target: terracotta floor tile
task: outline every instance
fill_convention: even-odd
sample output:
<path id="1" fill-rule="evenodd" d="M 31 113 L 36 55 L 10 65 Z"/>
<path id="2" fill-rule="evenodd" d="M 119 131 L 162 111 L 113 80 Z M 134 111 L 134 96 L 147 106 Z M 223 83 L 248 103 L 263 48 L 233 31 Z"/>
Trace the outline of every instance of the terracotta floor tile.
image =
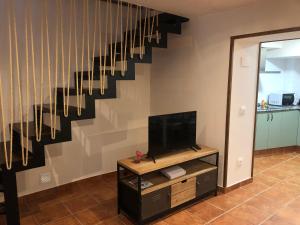
<path id="1" fill-rule="evenodd" d="M 224 215 L 218 218 L 214 221 L 208 224 L 211 225 L 253 225 L 251 224 L 250 224 L 243 220 L 241 220 L 227 214 Z"/>
<path id="2" fill-rule="evenodd" d="M 170 225 L 204 225 L 205 223 L 205 221 L 204 221 L 199 218 L 194 216 L 190 213 L 186 211 L 182 211 L 177 213 L 163 220 L 165 222 Z"/>
<path id="3" fill-rule="evenodd" d="M 276 168 L 272 168 L 267 170 L 263 172 L 264 175 L 273 177 L 281 180 L 285 179 L 294 175 L 294 173 L 290 171 L 280 169 L 275 167 Z"/>
<path id="4" fill-rule="evenodd" d="M 116 198 L 117 196 L 116 192 L 110 188 L 105 186 L 100 189 L 96 191 L 91 195 L 99 202 L 100 202 Z"/>
<path id="5" fill-rule="evenodd" d="M 299 211 L 298 209 L 288 208 L 284 208 L 279 211 L 279 212 L 274 215 L 273 220 L 284 221 L 289 224 L 294 225 L 298 225 L 300 224 L 300 220 Z"/>
<path id="6" fill-rule="evenodd" d="M 99 225 L 125 225 L 123 221 L 120 217 L 117 216 L 117 217 L 110 218 L 105 220 L 98 224 Z"/>
<path id="7" fill-rule="evenodd" d="M 298 197 L 298 198 L 291 202 L 288 206 L 288 208 L 293 208 L 299 210 L 300 213 L 300 197 Z"/>
<path id="8" fill-rule="evenodd" d="M 64 205 L 73 213 L 77 213 L 76 212 L 96 206 L 97 204 L 96 200 L 95 200 L 87 195 L 81 197 L 72 199 L 65 202 L 64 201 Z"/>
<path id="9" fill-rule="evenodd" d="M 260 174 L 256 176 L 253 177 L 255 178 L 253 178 L 255 182 L 256 182 L 256 181 L 264 184 L 268 186 L 271 186 L 279 182 L 280 182 L 280 180 L 276 178 L 268 176 L 262 175 L 264 174 Z"/>
<path id="10" fill-rule="evenodd" d="M 234 209 L 228 213 L 230 215 L 238 219 L 246 222 L 250 224 L 257 225 L 264 221 L 267 217 L 271 215 L 271 214 L 261 211 L 254 207 L 249 205 L 243 205 Z"/>
<path id="11" fill-rule="evenodd" d="M 218 208 L 226 211 L 236 206 L 241 203 L 236 201 L 232 198 L 226 195 L 221 195 L 216 197 L 215 197 L 208 200 L 209 203 Z"/>
<path id="12" fill-rule="evenodd" d="M 100 223 L 101 221 L 101 219 L 97 217 L 97 215 L 93 210 L 89 209 L 85 210 L 83 210 L 79 212 L 74 215 L 81 223 L 81 224 L 86 225 L 95 225 Z"/>
<path id="13" fill-rule="evenodd" d="M 226 194 L 228 196 L 238 202 L 240 202 L 240 203 L 245 201 L 251 198 L 256 194 L 252 192 L 252 191 L 248 189 L 247 189 L 240 188 L 236 189 Z"/>
<path id="14" fill-rule="evenodd" d="M 33 216 L 29 216 L 21 218 L 21 219 L 20 221 L 21 225 L 37 225 L 36 220 Z"/>
<path id="15" fill-rule="evenodd" d="M 287 222 L 283 220 L 279 220 L 275 217 L 272 217 L 272 218 L 264 222 L 262 225 L 293 225 L 289 223 L 287 223 Z"/>
<path id="16" fill-rule="evenodd" d="M 56 205 L 47 206 L 40 209 L 40 211 L 35 214 L 34 215 L 38 223 L 41 224 L 48 223 L 66 216 L 70 215 L 69 211 L 68 211 L 64 205 L 60 204 L 56 204 Z"/>
<path id="17" fill-rule="evenodd" d="M 242 186 L 242 189 L 244 189 L 252 192 L 256 194 L 265 190 L 270 186 L 267 186 L 267 185 L 255 180 L 253 182 L 246 185 Z"/>
<path id="18" fill-rule="evenodd" d="M 263 212 L 271 214 L 280 207 L 279 205 L 274 203 L 275 202 L 271 200 L 263 197 L 261 196 L 256 196 L 245 203 L 245 205 L 246 205 L 254 207 L 259 210 Z"/>
<path id="19" fill-rule="evenodd" d="M 187 209 L 188 211 L 194 215 L 199 217 L 206 222 L 207 222 L 224 213 L 224 211 L 220 209 L 219 209 L 214 206 L 210 204 L 205 202 L 201 202 L 201 203 L 195 205 Z"/>
<path id="20" fill-rule="evenodd" d="M 106 207 L 102 205 L 98 205 L 89 209 L 81 211 L 75 214 L 76 218 L 77 218 L 84 224 L 96 224 L 106 219 L 112 218 L 117 216 L 117 212 L 108 207 Z M 89 217 L 88 219 L 86 218 Z"/>
<path id="21" fill-rule="evenodd" d="M 285 181 L 295 184 L 300 186 L 300 174 L 297 174 L 297 175 L 287 178 Z"/>
<path id="22" fill-rule="evenodd" d="M 264 197 L 273 201 L 277 204 L 284 204 L 288 202 L 294 198 L 295 198 L 295 196 L 289 193 L 280 191 L 276 188 L 272 187 L 272 188 L 260 194 L 260 196 Z"/>
<path id="23" fill-rule="evenodd" d="M 48 225 L 80 225 L 80 224 L 74 217 L 70 216 L 69 216 L 67 217 L 66 217 L 62 219 L 46 224 Z"/>

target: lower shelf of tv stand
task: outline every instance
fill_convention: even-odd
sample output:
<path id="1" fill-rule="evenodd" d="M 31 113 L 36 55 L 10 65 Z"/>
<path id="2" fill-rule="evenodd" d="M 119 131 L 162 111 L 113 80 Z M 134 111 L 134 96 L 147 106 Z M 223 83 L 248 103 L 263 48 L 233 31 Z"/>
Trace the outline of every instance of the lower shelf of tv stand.
<path id="1" fill-rule="evenodd" d="M 197 176 L 208 172 L 217 169 L 217 166 L 213 165 L 209 163 L 200 161 L 201 160 L 196 159 L 196 160 L 189 161 L 184 163 L 180 165 L 180 166 L 187 171 L 186 175 L 176 178 L 171 180 L 167 178 L 159 171 L 154 172 L 143 176 L 143 179 L 152 183 L 154 185 L 141 191 L 141 195 L 144 195 L 172 185 Z M 124 179 L 122 182 L 137 191 L 137 185 L 134 185 L 130 184 L 130 180 L 134 179 L 130 176 L 128 179 Z"/>

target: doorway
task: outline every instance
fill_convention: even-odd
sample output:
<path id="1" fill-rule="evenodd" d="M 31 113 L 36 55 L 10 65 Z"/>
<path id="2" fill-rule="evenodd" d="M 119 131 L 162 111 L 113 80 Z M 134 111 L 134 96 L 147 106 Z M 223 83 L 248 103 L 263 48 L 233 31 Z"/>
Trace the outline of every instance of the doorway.
<path id="1" fill-rule="evenodd" d="M 281 40 L 300 39 L 300 28 L 288 29 L 237 36 L 231 38 L 231 47 L 229 77 L 226 129 L 225 157 L 224 170 L 224 187 L 231 187 L 252 179 L 255 172 L 253 169 L 255 154 L 254 155 L 256 130 L 257 110 L 257 104 L 259 84 L 259 79 L 258 75 L 260 69 L 261 53 L 260 49 L 261 43 L 269 42 L 273 42 Z M 274 122 L 275 116 L 273 115 Z M 270 114 L 270 120 L 272 117 Z"/>
<path id="2" fill-rule="evenodd" d="M 289 174 L 297 173 L 292 166 L 290 167 L 288 161 L 296 157 L 299 149 L 300 141 L 300 128 L 299 124 L 300 112 L 300 39 L 265 42 L 260 43 L 260 57 L 258 75 L 257 96 L 257 100 L 254 143 L 253 153 L 254 157 L 253 174 L 262 177 L 269 177 L 277 179 L 282 179 L 287 178 Z"/>

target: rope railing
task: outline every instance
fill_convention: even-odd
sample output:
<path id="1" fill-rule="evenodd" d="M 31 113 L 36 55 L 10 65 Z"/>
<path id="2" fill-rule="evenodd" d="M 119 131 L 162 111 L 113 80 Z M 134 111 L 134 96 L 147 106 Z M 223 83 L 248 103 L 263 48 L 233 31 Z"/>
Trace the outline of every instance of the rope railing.
<path id="1" fill-rule="evenodd" d="M 159 44 L 158 18 L 158 12 L 139 6 L 134 7 L 131 3 L 125 3 L 119 0 L 115 3 L 111 0 L 101 1 L 95 0 L 91 5 L 89 0 L 71 0 L 70 2 L 43 0 L 41 4 L 41 19 L 34 21 L 32 9 L 33 5 L 32 0 L 26 2 L 24 22 L 24 36 L 18 26 L 14 1 L 7 0 L 9 6 L 8 15 L 8 58 L 9 65 L 8 69 L 9 79 L 8 91 L 9 99 L 6 95 L 3 79 L 5 75 L 0 69 L 0 99 L 3 145 L 4 156 L 7 169 L 11 169 L 13 160 L 13 135 L 14 123 L 19 122 L 18 128 L 20 132 L 20 144 L 22 156 L 23 166 L 28 166 L 29 158 L 29 135 L 30 103 L 34 104 L 33 110 L 35 141 L 41 142 L 43 137 L 44 117 L 45 113 L 49 114 L 50 122 L 51 140 L 57 139 L 58 86 L 62 83 L 62 105 L 64 118 L 69 116 L 71 79 L 72 69 L 75 73 L 75 84 L 77 116 L 82 116 L 84 90 L 83 83 L 87 80 L 88 94 L 93 96 L 95 72 L 98 72 L 95 68 L 95 56 L 99 57 L 99 86 L 100 96 L 105 94 L 108 71 L 114 77 L 116 70 L 121 71 L 121 76 L 125 76 L 127 69 L 127 60 L 137 55 L 142 60 L 145 54 L 145 41 L 152 42 L 154 35 Z M 45 110 L 44 97 L 48 97 L 49 109 Z M 54 1 L 56 13 L 52 13 L 53 7 L 49 8 Z M 7 122 L 10 123 L 10 131 L 7 136 Z M 10 118 L 9 122 L 6 117 L 7 112 L 6 107 L 9 111 Z M 24 48 L 19 48 L 21 38 L 24 44 Z M 87 78 L 86 80 L 84 71 L 87 65 Z M 25 57 L 24 62 L 20 60 L 20 55 Z M 73 69 L 70 65 L 75 61 Z M 15 117 L 15 111 L 19 113 Z M 8 104 L 4 102 L 7 98 Z M 43 82 L 45 77 L 47 81 Z"/>

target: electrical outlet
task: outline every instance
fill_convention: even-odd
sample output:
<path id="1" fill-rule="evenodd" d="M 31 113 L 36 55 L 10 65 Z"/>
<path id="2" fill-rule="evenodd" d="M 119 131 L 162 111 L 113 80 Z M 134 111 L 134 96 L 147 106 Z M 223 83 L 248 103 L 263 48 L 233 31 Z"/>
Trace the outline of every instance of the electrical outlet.
<path id="1" fill-rule="evenodd" d="M 241 157 L 239 157 L 237 161 L 237 165 L 240 166 L 242 166 L 243 162 L 243 158 Z"/>
<path id="2" fill-rule="evenodd" d="M 51 174 L 49 173 L 42 173 L 44 174 L 40 174 L 40 182 L 41 184 L 50 183 L 51 181 Z"/>

